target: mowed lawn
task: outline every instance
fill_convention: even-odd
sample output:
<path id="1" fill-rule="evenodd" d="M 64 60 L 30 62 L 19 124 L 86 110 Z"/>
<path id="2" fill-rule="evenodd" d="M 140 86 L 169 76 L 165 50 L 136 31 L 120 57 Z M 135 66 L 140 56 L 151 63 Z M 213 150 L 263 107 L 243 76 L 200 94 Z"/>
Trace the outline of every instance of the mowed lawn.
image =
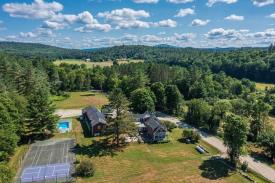
<path id="1" fill-rule="evenodd" d="M 63 63 L 79 65 L 83 64 L 87 66 L 88 68 L 92 68 L 96 66 L 104 67 L 108 67 L 113 65 L 113 62 L 112 61 L 96 62 L 87 62 L 83 60 L 77 59 L 66 59 L 62 60 L 57 60 L 53 63 L 58 66 Z M 143 60 L 136 60 L 131 59 L 127 60 L 118 60 L 119 65 L 120 64 L 137 63 L 143 62 Z"/>
<path id="2" fill-rule="evenodd" d="M 216 160 L 209 160 L 210 156 L 218 153 L 218 151 L 204 142 L 200 142 L 210 153 L 206 155 L 199 154 L 195 149 L 195 145 L 189 144 L 185 144 L 178 142 L 182 132 L 182 129 L 176 129 L 170 134 L 172 142 L 164 144 L 153 144 L 155 145 L 133 143 L 119 150 L 115 150 L 102 148 L 96 148 L 95 143 L 95 139 L 98 143 L 99 138 L 85 138 L 81 131 L 82 129 L 80 123 L 75 119 L 73 119 L 74 132 L 67 135 L 72 137 L 76 137 L 79 146 L 76 152 L 78 160 L 89 158 L 94 163 L 96 170 L 95 175 L 90 178 L 77 178 L 77 183 L 149 183 L 168 183 L 175 182 L 180 183 L 184 182 L 188 183 L 207 182 L 213 182 L 244 183 L 249 182 L 239 174 L 228 170 L 225 165 Z M 55 137 L 66 137 L 66 134 L 60 136 L 58 135 Z"/>
<path id="3" fill-rule="evenodd" d="M 85 92 L 69 92 L 69 97 L 65 99 L 61 100 L 54 100 L 54 104 L 57 109 L 74 109 L 83 108 L 89 106 L 93 106 L 100 107 L 108 103 L 108 100 L 105 94 L 100 92 L 94 92 L 89 91 Z"/>
<path id="4" fill-rule="evenodd" d="M 275 116 L 269 116 L 270 122 L 273 127 L 273 130 L 275 130 Z"/>
<path id="5" fill-rule="evenodd" d="M 275 84 L 261 83 L 256 83 L 256 89 L 261 90 L 265 90 L 266 88 L 270 88 L 275 87 Z"/>

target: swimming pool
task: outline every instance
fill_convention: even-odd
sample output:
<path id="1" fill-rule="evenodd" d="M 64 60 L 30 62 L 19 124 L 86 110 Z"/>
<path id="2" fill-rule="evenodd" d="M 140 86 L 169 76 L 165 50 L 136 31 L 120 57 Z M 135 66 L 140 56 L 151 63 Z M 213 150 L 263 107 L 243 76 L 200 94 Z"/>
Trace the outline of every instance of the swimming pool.
<path id="1" fill-rule="evenodd" d="M 70 123 L 71 125 L 71 120 L 67 119 L 66 120 L 62 119 L 64 120 L 60 120 L 58 123 L 57 127 L 60 133 L 65 133 L 70 131 L 71 130 L 71 126 Z"/>

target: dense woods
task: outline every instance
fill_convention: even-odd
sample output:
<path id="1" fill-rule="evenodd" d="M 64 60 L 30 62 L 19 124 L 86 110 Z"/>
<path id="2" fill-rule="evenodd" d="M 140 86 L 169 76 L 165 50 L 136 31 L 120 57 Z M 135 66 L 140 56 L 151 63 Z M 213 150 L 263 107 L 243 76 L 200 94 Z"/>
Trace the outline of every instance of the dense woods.
<path id="1" fill-rule="evenodd" d="M 18 144 L 26 143 L 30 140 L 40 138 L 50 134 L 54 131 L 57 118 L 53 115 L 54 109 L 49 99 L 50 95 L 50 86 L 48 80 L 48 76 L 45 69 L 48 66 L 43 67 L 43 61 L 26 60 L 26 59 L 5 54 L 1 54 L 0 57 L 0 133 L 0 168 L 1 178 L 0 182 L 10 182 L 14 172 L 8 168 L 5 164 L 13 153 Z"/>
<path id="2" fill-rule="evenodd" d="M 20 43 L 0 42 L 0 50 L 5 52 L 23 56 L 26 57 L 45 57 L 52 60 L 57 59 L 71 58 L 82 59 L 89 58 L 93 61 L 101 62 L 100 61 L 123 59 L 142 59 L 147 62 L 162 63 L 187 67 L 194 65 L 201 68 L 210 70 L 215 73 L 224 72 L 228 75 L 238 78 L 247 78 L 256 81 L 275 83 L 275 48 L 273 44 L 268 48 L 251 48 L 231 49 L 227 48 L 223 49 L 215 48 L 217 49 L 198 49 L 192 48 L 162 47 L 157 46 L 153 47 L 140 45 L 140 46 L 132 45 L 134 46 L 118 46 L 107 48 L 103 48 L 87 50 L 67 49 L 60 48 L 38 44 L 26 43 Z"/>
<path id="3" fill-rule="evenodd" d="M 264 148 L 270 157 L 274 159 L 274 135 L 268 122 L 268 113 L 275 113 L 275 88 L 260 92 L 256 90 L 254 81 L 275 82 L 275 53 L 273 44 L 266 50 L 249 48 L 230 51 L 226 50 L 205 50 L 189 48 L 178 48 L 135 46 L 123 46 L 89 51 L 71 50 L 39 45 L 27 44 L 28 48 L 26 52 L 22 51 L 26 45 L 19 43 L 0 43 L 0 49 L 6 53 L 0 53 L 0 171 L 9 171 L 4 165 L 13 153 L 17 145 L 23 143 L 31 139 L 35 139 L 51 135 L 54 130 L 57 119 L 53 114 L 54 108 L 50 99 L 50 95 L 65 95 L 69 91 L 85 91 L 93 89 L 102 90 L 107 93 L 111 93 L 110 97 L 111 105 L 116 106 L 118 110 L 130 110 L 140 113 L 147 111 L 159 111 L 182 117 L 190 124 L 217 134 L 225 138 L 227 144 L 238 148 L 231 150 L 233 155 L 239 155 L 241 146 L 248 140 L 257 143 Z M 98 67 L 88 68 L 84 65 L 78 65 L 62 64 L 56 67 L 52 61 L 56 58 L 90 58 L 95 61 L 112 60 L 123 58 L 144 59 L 146 63 L 115 64 L 111 67 Z M 118 135 L 126 131 L 131 131 L 132 129 L 125 128 L 127 122 L 120 120 L 124 113 L 112 122 L 113 131 Z M 229 133 L 237 127 L 240 130 L 238 134 L 240 138 L 235 145 L 230 139 L 235 138 Z M 39 55 L 43 49 L 48 50 L 43 54 Z M 12 176 L 12 171 L 4 174 Z M 236 161 L 236 157 L 232 156 L 232 161 Z M 116 96 L 121 97 L 117 101 Z"/>

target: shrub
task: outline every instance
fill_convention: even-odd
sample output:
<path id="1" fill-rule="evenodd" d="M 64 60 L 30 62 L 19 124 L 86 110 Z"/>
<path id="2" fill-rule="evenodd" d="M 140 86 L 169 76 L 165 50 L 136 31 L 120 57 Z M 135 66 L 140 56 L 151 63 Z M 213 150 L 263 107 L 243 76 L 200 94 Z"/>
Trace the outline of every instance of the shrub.
<path id="1" fill-rule="evenodd" d="M 76 173 L 78 176 L 85 177 L 90 177 L 94 175 L 95 171 L 95 169 L 93 163 L 89 160 L 85 160 L 81 161 L 79 165 L 78 165 L 76 169 Z"/>
<path id="2" fill-rule="evenodd" d="M 201 138 L 198 132 L 194 130 L 188 129 L 184 129 L 182 135 L 182 140 L 184 140 L 186 142 L 197 143 L 200 139 Z"/>
<path id="3" fill-rule="evenodd" d="M 161 124 L 165 126 L 166 126 L 167 129 L 170 133 L 173 129 L 177 128 L 177 125 L 169 121 L 161 121 Z"/>
<path id="4" fill-rule="evenodd" d="M 14 173 L 6 164 L 0 163 L 0 183 L 11 183 L 14 175 Z"/>
<path id="5" fill-rule="evenodd" d="M 248 163 L 249 162 L 245 161 L 241 164 L 241 170 L 245 172 L 249 171 L 248 170 Z"/>

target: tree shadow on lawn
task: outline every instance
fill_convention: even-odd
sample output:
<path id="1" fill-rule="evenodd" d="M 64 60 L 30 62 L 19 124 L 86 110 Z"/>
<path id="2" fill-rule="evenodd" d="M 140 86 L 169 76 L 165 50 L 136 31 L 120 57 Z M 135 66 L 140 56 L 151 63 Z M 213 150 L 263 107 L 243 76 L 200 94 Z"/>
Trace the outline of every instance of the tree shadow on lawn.
<path id="1" fill-rule="evenodd" d="M 83 94 L 79 95 L 84 97 L 85 96 L 89 97 L 87 96 L 95 96 L 97 94 L 93 93 L 88 93 L 90 94 Z"/>
<path id="2" fill-rule="evenodd" d="M 74 153 L 80 155 L 86 155 L 90 157 L 96 157 L 109 156 L 113 157 L 113 156 L 117 155 L 117 153 L 122 151 L 123 146 L 119 147 L 118 147 L 114 144 L 111 142 L 110 138 L 103 138 L 105 139 L 96 140 L 92 140 L 92 144 L 90 145 L 77 145 L 74 150 Z"/>
<path id="3" fill-rule="evenodd" d="M 252 157 L 256 160 L 269 165 L 270 166 L 274 165 L 273 164 L 273 163 L 272 159 L 265 154 L 265 152 L 261 151 L 263 152 L 252 152 L 250 153 L 251 157 Z"/>
<path id="4" fill-rule="evenodd" d="M 220 161 L 226 161 L 222 159 L 211 158 L 211 159 L 206 160 L 200 165 L 199 169 L 203 171 L 201 174 L 204 177 L 213 180 L 215 180 L 229 176 L 231 169 L 223 163 Z"/>

